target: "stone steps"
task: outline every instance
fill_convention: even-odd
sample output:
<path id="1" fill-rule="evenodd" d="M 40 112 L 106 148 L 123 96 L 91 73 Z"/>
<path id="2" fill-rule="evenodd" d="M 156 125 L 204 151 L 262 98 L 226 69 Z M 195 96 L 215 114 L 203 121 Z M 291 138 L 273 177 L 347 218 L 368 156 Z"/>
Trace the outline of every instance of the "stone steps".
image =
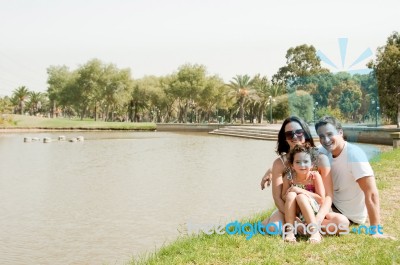
<path id="1" fill-rule="evenodd" d="M 221 127 L 208 133 L 212 134 L 230 136 L 257 139 L 274 141 L 278 140 L 279 127 L 273 128 L 266 126 L 258 126 L 252 125 L 254 126 L 248 125 L 250 126 L 227 126 Z M 314 129 L 315 128 L 311 128 L 311 133 L 315 143 L 319 142 L 319 139 Z"/>
<path id="2" fill-rule="evenodd" d="M 258 139 L 264 140 L 277 141 L 278 135 L 279 130 L 266 127 L 267 126 L 224 126 L 214 130 L 208 133 L 212 134 L 230 136 L 247 138 Z"/>

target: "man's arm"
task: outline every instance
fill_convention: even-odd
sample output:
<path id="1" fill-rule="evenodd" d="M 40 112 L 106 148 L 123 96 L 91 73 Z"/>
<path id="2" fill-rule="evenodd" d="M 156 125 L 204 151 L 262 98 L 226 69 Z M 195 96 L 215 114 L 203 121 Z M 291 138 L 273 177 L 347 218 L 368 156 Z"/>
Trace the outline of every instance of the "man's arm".
<path id="1" fill-rule="evenodd" d="M 331 169 L 329 161 L 327 156 L 322 154 L 320 154 L 318 160 L 319 158 L 318 166 L 318 170 L 321 176 L 324 185 L 325 191 L 325 198 L 316 217 L 316 219 L 317 223 L 323 221 L 325 217 L 329 212 L 331 208 L 333 200 L 333 184 L 331 176 Z"/>
<path id="2" fill-rule="evenodd" d="M 322 180 L 322 178 L 319 172 L 317 171 L 313 171 L 311 174 L 312 176 L 315 188 L 315 193 L 312 195 L 317 202 L 321 205 L 323 204 L 325 197 L 325 191 L 324 184 Z"/>
<path id="3" fill-rule="evenodd" d="M 357 181 L 365 196 L 365 203 L 368 213 L 370 225 L 376 225 L 380 224 L 380 212 L 379 195 L 378 190 L 376 186 L 375 178 L 370 176 L 366 176 L 359 179 Z"/>
<path id="4" fill-rule="evenodd" d="M 380 225 L 380 210 L 379 195 L 378 190 L 376 186 L 375 178 L 370 176 L 369 176 L 358 179 L 357 181 L 360 187 L 363 191 L 365 196 L 365 202 L 367 209 L 369 217 L 370 226 L 375 225 Z M 397 240 L 396 238 L 387 234 L 376 233 L 371 235 L 373 236 L 371 237 L 388 239 Z"/>

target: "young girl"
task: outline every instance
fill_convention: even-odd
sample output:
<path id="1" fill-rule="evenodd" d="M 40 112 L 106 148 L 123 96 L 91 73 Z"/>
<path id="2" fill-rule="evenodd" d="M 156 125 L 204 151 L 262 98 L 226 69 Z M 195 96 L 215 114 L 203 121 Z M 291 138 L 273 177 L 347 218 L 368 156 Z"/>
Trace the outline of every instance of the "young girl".
<path id="1" fill-rule="evenodd" d="M 296 238 L 293 229 L 296 218 L 296 216 L 303 222 L 307 224 L 316 224 L 316 220 L 315 215 L 319 212 L 319 207 L 323 202 L 325 195 L 325 191 L 321 176 L 317 171 L 311 171 L 316 157 L 315 151 L 310 145 L 297 145 L 289 152 L 289 161 L 292 171 L 287 173 L 283 181 L 282 194 L 282 198 L 285 202 L 285 222 L 293 225 L 287 227 L 285 241 L 290 242 L 296 242 Z M 313 225 L 308 228 L 311 235 L 308 241 L 311 243 L 320 243 L 322 238 L 316 227 Z"/>

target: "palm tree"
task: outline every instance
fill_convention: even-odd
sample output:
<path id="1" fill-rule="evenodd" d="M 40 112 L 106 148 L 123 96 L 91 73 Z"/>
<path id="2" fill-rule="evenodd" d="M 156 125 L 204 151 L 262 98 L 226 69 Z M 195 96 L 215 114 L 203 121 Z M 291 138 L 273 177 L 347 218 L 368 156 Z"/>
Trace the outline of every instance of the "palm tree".
<path id="1" fill-rule="evenodd" d="M 24 86 L 21 86 L 14 90 L 12 96 L 13 100 L 11 100 L 15 103 L 17 108 L 20 112 L 20 114 L 22 114 L 24 113 L 25 103 L 30 95 L 30 93 L 28 89 Z"/>
<path id="2" fill-rule="evenodd" d="M 270 99 L 274 99 L 285 93 L 284 85 L 276 84 L 271 84 L 271 83 L 266 76 L 261 77 L 260 74 L 254 76 L 251 82 L 252 86 L 256 92 L 259 98 L 255 102 L 255 113 L 257 116 L 258 122 L 260 123 L 262 122 L 264 113 L 267 106 L 272 103 Z"/>
<path id="3" fill-rule="evenodd" d="M 244 107 L 245 101 L 249 94 L 251 87 L 251 80 L 250 76 L 246 75 L 242 76 L 243 75 L 235 75 L 237 76 L 233 78 L 228 85 L 232 90 L 230 94 L 236 97 L 239 104 L 239 113 L 241 121 L 241 124 L 245 123 L 244 122 Z"/>
<path id="4" fill-rule="evenodd" d="M 30 106 L 30 110 L 31 114 L 36 115 L 40 110 L 42 106 L 43 100 L 43 93 L 39 92 L 30 92 L 30 95 L 28 105 Z"/>
<path id="5" fill-rule="evenodd" d="M 268 90 L 269 94 L 270 95 L 274 98 L 275 98 L 286 93 L 285 88 L 284 86 L 278 84 L 274 84 L 270 86 L 269 86 Z"/>

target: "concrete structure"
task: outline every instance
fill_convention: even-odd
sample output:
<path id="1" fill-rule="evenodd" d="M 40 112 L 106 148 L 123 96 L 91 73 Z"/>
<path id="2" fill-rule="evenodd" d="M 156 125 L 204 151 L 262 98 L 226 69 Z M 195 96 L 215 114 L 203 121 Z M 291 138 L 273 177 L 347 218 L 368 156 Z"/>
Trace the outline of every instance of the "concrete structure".
<path id="1" fill-rule="evenodd" d="M 343 126 L 345 136 L 349 142 L 356 142 L 376 144 L 385 145 L 392 145 L 393 141 L 390 133 L 400 132 L 400 130 L 395 128 L 368 127 L 358 126 Z"/>
<path id="2" fill-rule="evenodd" d="M 180 124 L 157 124 L 157 131 L 175 131 L 198 132 L 208 132 L 211 134 L 250 138 L 255 139 L 277 141 L 277 137 L 281 124 L 270 124 L 264 125 L 252 124 L 238 125 L 216 124 Z M 400 129 L 394 128 L 390 128 L 358 126 L 348 126 L 344 125 L 343 127 L 345 138 L 350 142 L 355 142 L 384 145 L 394 145 L 394 140 L 397 139 L 396 146 L 400 148 L 400 138 L 392 138 L 395 137 L 400 137 Z M 310 129 L 314 139 L 314 141 L 319 141 L 313 125 L 310 125 Z M 392 136 L 393 133 L 396 136 Z"/>
<path id="3" fill-rule="evenodd" d="M 394 132 L 396 133 L 392 133 L 390 134 L 392 138 L 393 144 L 393 148 L 396 149 L 396 148 L 400 148 L 400 132 Z"/>
<path id="4" fill-rule="evenodd" d="M 360 127 L 356 126 L 345 126 L 343 127 L 345 139 L 351 142 L 355 142 L 372 144 L 387 145 L 391 145 L 395 146 L 400 147 L 400 130 L 392 128 L 391 129 L 383 128 Z M 227 127 L 222 127 L 209 133 L 215 134 L 250 138 L 257 139 L 268 140 L 272 140 L 276 141 L 279 128 L 275 128 L 267 126 L 225 126 Z M 309 126 L 314 139 L 314 141 L 320 141 L 318 137 L 313 126 Z M 396 138 L 396 145 L 394 142 Z"/>

